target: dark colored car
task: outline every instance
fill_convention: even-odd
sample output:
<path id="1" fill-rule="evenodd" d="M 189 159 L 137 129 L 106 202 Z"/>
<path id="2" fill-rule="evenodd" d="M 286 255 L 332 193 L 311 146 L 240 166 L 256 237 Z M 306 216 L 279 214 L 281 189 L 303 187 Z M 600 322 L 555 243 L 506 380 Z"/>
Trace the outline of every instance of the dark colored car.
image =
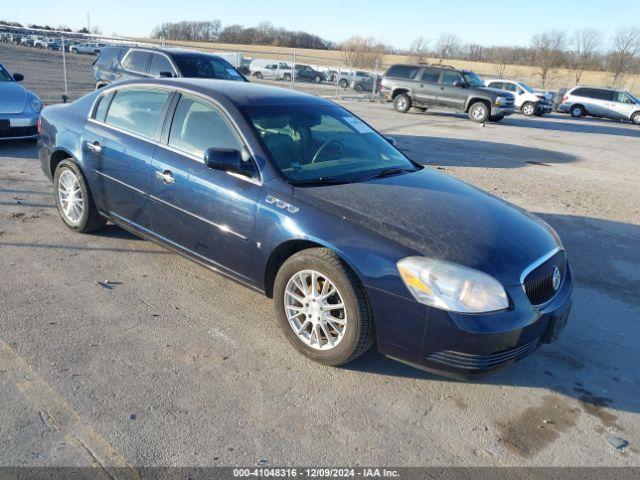
<path id="1" fill-rule="evenodd" d="M 484 82 L 472 71 L 456 69 L 448 66 L 425 64 L 398 64 L 390 67 L 383 77 L 381 84 L 381 92 L 384 99 L 392 101 L 396 110 L 403 113 L 414 107 L 422 111 L 432 108 L 449 110 L 467 114 L 472 121 L 482 123 L 488 121 L 498 122 L 515 111 L 515 98 L 513 94 L 500 90 L 485 87 Z"/>
<path id="2" fill-rule="evenodd" d="M 44 172 L 53 181 L 54 197 L 64 224 L 81 233 L 100 229 L 108 220 L 136 234 L 159 243 L 273 298 L 283 336 L 299 351 L 322 364 L 339 365 L 357 358 L 376 341 L 380 353 L 441 373 L 466 377 L 506 366 L 553 339 L 566 324 L 573 285 L 565 251 L 556 233 L 543 221 L 487 193 L 406 158 L 391 142 L 343 107 L 321 98 L 281 88 L 238 82 L 185 79 L 151 80 L 118 83 L 87 95 L 70 104 L 47 107 L 42 114 L 38 152 Z"/>
<path id="3" fill-rule="evenodd" d="M 297 80 L 308 81 L 312 82 L 319 83 L 325 79 L 324 73 L 318 71 L 307 65 L 299 64 L 295 64 L 295 79 Z"/>
<path id="4" fill-rule="evenodd" d="M 368 75 L 364 77 L 355 78 L 350 84 L 352 89 L 359 93 L 373 93 L 378 92 L 380 88 L 381 78 L 376 79 L 374 75 Z"/>
<path id="5" fill-rule="evenodd" d="M 225 80 L 246 81 L 245 77 L 227 61 L 219 56 L 196 51 L 167 48 L 151 48 L 137 47 L 118 45 L 120 46 L 108 46 L 103 49 L 93 65 L 96 90 L 115 81 L 127 79 L 162 77 L 179 77 L 221 79 Z"/>

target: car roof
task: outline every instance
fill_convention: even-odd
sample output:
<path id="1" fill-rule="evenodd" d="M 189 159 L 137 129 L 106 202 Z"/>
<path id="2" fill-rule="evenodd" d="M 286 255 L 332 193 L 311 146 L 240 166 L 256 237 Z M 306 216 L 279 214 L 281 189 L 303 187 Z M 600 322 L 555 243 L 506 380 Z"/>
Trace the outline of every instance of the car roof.
<path id="1" fill-rule="evenodd" d="M 593 89 L 611 91 L 618 92 L 626 92 L 625 90 L 608 87 L 593 86 L 587 85 L 579 85 L 574 87 L 569 91 L 577 90 L 575 89 L 582 88 L 586 88 Z"/>
<path id="2" fill-rule="evenodd" d="M 225 80 L 181 77 L 179 78 L 144 79 L 119 82 L 113 85 L 114 88 L 129 85 L 141 84 L 148 85 L 157 85 L 189 90 L 212 98 L 219 101 L 227 101 L 239 106 L 257 105 L 261 106 L 276 105 L 322 105 L 326 106 L 335 105 L 331 101 L 312 95 L 279 87 L 263 85 L 247 82 Z"/>

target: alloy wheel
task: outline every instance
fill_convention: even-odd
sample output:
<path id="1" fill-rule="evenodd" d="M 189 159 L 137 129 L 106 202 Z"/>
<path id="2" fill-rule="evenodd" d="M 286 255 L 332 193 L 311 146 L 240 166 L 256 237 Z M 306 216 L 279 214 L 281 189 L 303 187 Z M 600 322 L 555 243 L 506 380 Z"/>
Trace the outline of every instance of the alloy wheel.
<path id="1" fill-rule="evenodd" d="M 337 346 L 344 337 L 348 325 L 347 312 L 342 296 L 333 282 L 325 275 L 314 270 L 304 270 L 292 275 L 286 286 L 284 296 L 284 304 L 286 316 L 290 326 L 298 338 L 306 345 L 317 350 L 329 350 Z"/>
<path id="2" fill-rule="evenodd" d="M 79 180 L 73 171 L 66 169 L 60 175 L 58 181 L 58 198 L 61 211 L 62 214 L 68 222 L 74 225 L 78 225 L 82 218 L 84 206 L 84 200 Z"/>

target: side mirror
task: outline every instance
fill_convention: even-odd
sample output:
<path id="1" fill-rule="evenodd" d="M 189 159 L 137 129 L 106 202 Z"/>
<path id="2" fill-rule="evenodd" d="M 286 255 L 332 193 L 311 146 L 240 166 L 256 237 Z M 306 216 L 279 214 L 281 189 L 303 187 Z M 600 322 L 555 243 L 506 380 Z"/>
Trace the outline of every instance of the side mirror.
<path id="1" fill-rule="evenodd" d="M 242 152 L 236 149 L 222 148 L 209 148 L 205 151 L 204 158 L 205 164 L 210 168 L 251 177 L 251 175 L 244 166 L 245 162 L 243 159 Z"/>
<path id="2" fill-rule="evenodd" d="M 459 88 L 464 88 L 465 85 L 463 81 L 461 80 L 456 80 L 453 82 L 453 86 Z"/>
<path id="3" fill-rule="evenodd" d="M 14 72 L 13 77 L 16 82 L 20 82 L 24 80 L 24 75 L 20 73 L 15 73 Z"/>
<path id="4" fill-rule="evenodd" d="M 396 146 L 396 140 L 394 138 L 390 137 L 386 137 L 384 138 L 388 141 L 387 142 L 394 146 Z"/>
<path id="5" fill-rule="evenodd" d="M 158 78 L 171 78 L 173 77 L 173 73 L 171 72 L 165 71 L 161 71 L 158 76 L 160 77 Z"/>

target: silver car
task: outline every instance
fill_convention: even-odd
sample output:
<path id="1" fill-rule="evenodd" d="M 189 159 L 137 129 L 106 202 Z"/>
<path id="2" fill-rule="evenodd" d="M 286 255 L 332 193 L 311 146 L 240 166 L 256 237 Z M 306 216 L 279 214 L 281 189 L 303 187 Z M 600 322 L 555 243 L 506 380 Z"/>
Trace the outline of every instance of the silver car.
<path id="1" fill-rule="evenodd" d="M 587 115 L 615 119 L 622 119 L 629 120 L 635 124 L 640 126 L 640 100 L 628 91 L 597 87 L 590 87 L 578 86 L 566 92 L 562 98 L 561 103 L 558 108 L 561 112 L 569 113 L 575 117 L 581 117 Z"/>
<path id="2" fill-rule="evenodd" d="M 37 127 L 38 119 L 42 106 L 42 102 L 36 94 L 26 89 L 18 83 L 24 79 L 23 75 L 16 73 L 12 76 L 0 63 L 0 140 L 11 139 L 33 139 L 37 138 Z"/>

